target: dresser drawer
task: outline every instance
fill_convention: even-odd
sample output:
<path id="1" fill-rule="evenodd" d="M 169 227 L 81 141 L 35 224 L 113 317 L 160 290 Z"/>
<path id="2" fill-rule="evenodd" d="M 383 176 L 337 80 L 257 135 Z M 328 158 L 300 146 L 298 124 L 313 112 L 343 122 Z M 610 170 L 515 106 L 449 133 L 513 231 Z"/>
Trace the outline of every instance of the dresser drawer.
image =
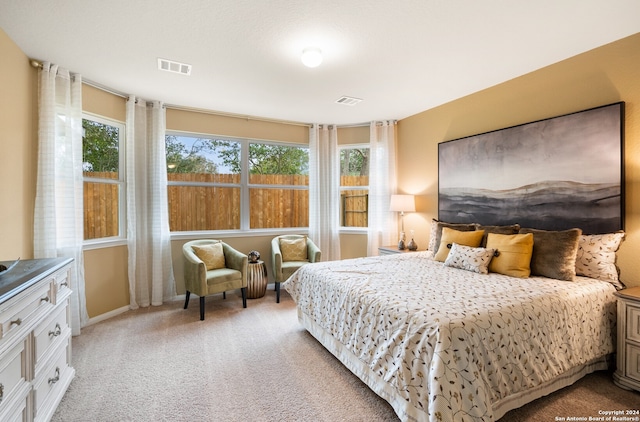
<path id="1" fill-rule="evenodd" d="M 31 316 L 37 311 L 45 307 L 51 307 L 51 283 L 44 283 L 33 286 L 27 290 L 16 300 L 11 302 L 3 311 L 0 315 L 0 337 L 4 338 L 10 335 L 12 331 L 19 331 L 20 326 L 27 325 Z"/>
<path id="2" fill-rule="evenodd" d="M 70 366 L 69 358 L 70 346 L 67 342 L 66 347 L 61 348 L 55 357 L 47 366 L 36 378 L 33 385 L 34 391 L 33 397 L 34 401 L 35 416 L 35 420 L 48 420 L 64 394 L 74 375 L 74 370 Z"/>
<path id="3" fill-rule="evenodd" d="M 23 370 L 23 363 L 25 359 L 25 343 L 23 340 L 0 358 L 0 414 L 4 412 L 7 408 L 20 399 L 19 395 L 24 386 L 28 385 Z"/>
<path id="4" fill-rule="evenodd" d="M 53 276 L 54 283 L 53 286 L 54 293 L 52 298 L 54 304 L 57 304 L 64 300 L 71 294 L 70 277 L 70 271 L 68 268 L 57 272 Z"/>
<path id="5" fill-rule="evenodd" d="M 23 422 L 26 418 L 26 407 L 27 403 L 26 399 L 18 401 L 13 405 L 5 411 L 0 412 L 0 420 L 4 422 Z"/>
<path id="6" fill-rule="evenodd" d="M 47 352 L 52 353 L 54 348 L 62 342 L 67 340 L 70 334 L 70 329 L 68 317 L 68 307 L 64 306 L 59 306 L 55 311 L 36 327 L 34 331 L 35 345 L 35 366 L 38 367 Z"/>
<path id="7" fill-rule="evenodd" d="M 627 304 L 626 311 L 626 338 L 640 343 L 640 307 L 632 306 Z"/>
<path id="8" fill-rule="evenodd" d="M 632 344 L 627 344 L 626 351 L 627 358 L 625 368 L 626 376 L 635 380 L 640 381 L 640 347 Z"/>

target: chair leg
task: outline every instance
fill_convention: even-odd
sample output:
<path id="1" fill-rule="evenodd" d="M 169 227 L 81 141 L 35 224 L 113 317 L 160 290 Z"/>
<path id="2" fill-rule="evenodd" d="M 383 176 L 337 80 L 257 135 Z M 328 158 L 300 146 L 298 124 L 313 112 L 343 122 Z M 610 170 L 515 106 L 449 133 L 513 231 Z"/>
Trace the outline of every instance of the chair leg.
<path id="1" fill-rule="evenodd" d="M 226 292 L 227 291 L 223 292 L 223 299 L 226 299 Z"/>
<path id="2" fill-rule="evenodd" d="M 280 282 L 275 282 L 276 298 L 277 298 L 276 302 L 279 303 L 280 303 Z"/>
<path id="3" fill-rule="evenodd" d="M 205 301 L 205 297 L 201 295 L 200 300 L 200 320 L 204 320 Z"/>
<path id="4" fill-rule="evenodd" d="M 247 306 L 247 287 L 243 287 L 242 289 L 241 287 L 241 291 L 243 303 L 243 308 L 246 308 Z"/>
<path id="5" fill-rule="evenodd" d="M 184 309 L 187 309 L 190 297 L 191 292 L 187 290 L 186 292 L 186 296 L 185 300 Z"/>

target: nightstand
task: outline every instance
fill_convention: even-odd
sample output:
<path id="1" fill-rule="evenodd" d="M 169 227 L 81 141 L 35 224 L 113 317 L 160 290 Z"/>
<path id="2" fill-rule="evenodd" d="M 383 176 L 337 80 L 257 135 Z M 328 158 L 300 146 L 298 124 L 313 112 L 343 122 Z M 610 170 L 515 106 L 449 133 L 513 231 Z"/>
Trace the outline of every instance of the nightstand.
<path id="1" fill-rule="evenodd" d="M 633 287 L 616 292 L 617 300 L 617 367 L 613 377 L 615 383 L 619 386 L 626 389 L 634 389 L 640 392 L 640 287 Z"/>
<path id="2" fill-rule="evenodd" d="M 394 246 L 382 246 L 378 248 L 378 251 L 379 255 L 384 255 L 397 254 L 408 253 L 417 252 L 421 250 L 419 249 L 415 251 L 411 251 L 407 249 L 401 250 L 399 250 L 397 246 L 393 245 Z"/>

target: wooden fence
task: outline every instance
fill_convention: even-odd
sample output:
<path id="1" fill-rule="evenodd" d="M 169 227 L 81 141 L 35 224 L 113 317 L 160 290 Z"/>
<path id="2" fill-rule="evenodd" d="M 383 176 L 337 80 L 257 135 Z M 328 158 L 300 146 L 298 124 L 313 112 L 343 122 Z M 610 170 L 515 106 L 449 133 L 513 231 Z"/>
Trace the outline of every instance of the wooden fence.
<path id="1" fill-rule="evenodd" d="M 233 186 L 182 186 L 169 185 L 168 190 L 169 224 L 172 231 L 232 230 L 240 228 L 240 216 L 241 188 Z M 308 190 L 291 188 L 273 188 L 263 186 L 249 189 L 250 219 L 250 229 L 268 228 L 307 227 L 309 219 Z M 93 239 L 118 235 L 118 185 L 98 182 L 84 182 L 84 196 L 85 218 L 84 227 L 85 239 Z M 341 191 L 342 199 L 341 207 L 343 218 L 342 225 L 356 227 L 367 227 L 367 190 L 360 190 Z M 168 181 L 208 183 L 240 184 L 240 174 L 212 174 L 168 173 Z M 270 185 L 308 186 L 308 176 L 286 175 L 250 175 L 250 184 Z M 366 186 L 369 178 L 365 176 L 342 176 L 342 186 Z M 85 177 L 96 177 L 117 179 L 117 173 L 85 173 Z"/>
<path id="2" fill-rule="evenodd" d="M 359 189 L 355 190 L 341 190 L 341 224 L 346 227 L 368 227 L 368 189 Z M 368 176 L 341 176 L 341 186 L 368 186 L 369 180 Z"/>

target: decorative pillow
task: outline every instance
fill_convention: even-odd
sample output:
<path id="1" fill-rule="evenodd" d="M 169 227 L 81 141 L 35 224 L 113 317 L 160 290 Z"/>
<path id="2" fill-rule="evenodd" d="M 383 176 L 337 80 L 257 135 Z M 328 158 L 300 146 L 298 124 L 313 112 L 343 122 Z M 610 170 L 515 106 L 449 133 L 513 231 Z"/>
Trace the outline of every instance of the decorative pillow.
<path id="1" fill-rule="evenodd" d="M 490 225 L 484 226 L 476 223 L 476 230 L 484 230 L 485 232 L 481 245 L 481 247 L 486 247 L 487 237 L 489 233 L 503 234 L 507 235 L 518 234 L 520 228 L 520 224 L 506 225 L 494 226 Z"/>
<path id="2" fill-rule="evenodd" d="M 482 247 L 475 248 L 453 243 L 448 255 L 444 263 L 445 266 L 456 268 L 483 274 L 488 274 L 488 266 L 496 250 L 481 248 Z"/>
<path id="3" fill-rule="evenodd" d="M 524 228 L 519 233 L 532 233 L 534 242 L 530 266 L 532 275 L 539 275 L 560 280 L 573 281 L 576 275 L 576 256 L 578 249 L 579 239 L 582 233 L 581 229 L 572 229 L 561 231 L 552 231 Z"/>
<path id="4" fill-rule="evenodd" d="M 447 227 L 443 227 L 441 237 L 440 244 L 434 258 L 438 261 L 444 262 L 449 254 L 450 248 L 453 243 L 457 243 L 465 246 L 474 247 L 479 247 L 484 231 L 461 231 L 452 229 Z"/>
<path id="5" fill-rule="evenodd" d="M 307 252 L 307 237 L 301 237 L 299 238 L 281 238 L 279 241 L 280 247 L 282 254 L 282 259 L 284 262 L 289 261 L 305 261 L 308 259 Z"/>
<path id="6" fill-rule="evenodd" d="M 448 228 L 453 229 L 459 231 L 476 231 L 476 224 L 452 223 L 447 223 L 434 219 L 436 222 L 436 228 L 434 248 L 433 250 L 435 254 L 439 248 L 441 241 L 442 232 L 443 228 Z M 429 245 L 431 246 L 431 240 Z"/>
<path id="7" fill-rule="evenodd" d="M 617 232 L 615 233 L 592 235 L 584 235 L 580 236 L 578 244 L 578 249 L 576 257 L 576 271 L 577 275 L 589 277 L 610 282 L 618 289 L 625 288 L 619 281 L 619 277 L 618 270 L 615 264 L 617 250 L 625 236 L 625 232 Z"/>
<path id="8" fill-rule="evenodd" d="M 489 271 L 520 278 L 527 278 L 530 274 L 530 264 L 533 248 L 533 233 L 508 235 L 489 233 L 487 239 L 487 249 L 495 249 L 496 253 L 489 265 Z"/>
<path id="9" fill-rule="evenodd" d="M 218 242 L 210 245 L 192 246 L 192 248 L 197 257 L 203 261 L 205 265 L 207 270 L 212 270 L 216 269 L 225 268 L 225 257 L 223 251 L 223 247 L 222 243 Z"/>
<path id="10" fill-rule="evenodd" d="M 436 245 L 436 240 L 438 229 L 438 220 L 434 219 L 432 219 L 430 227 L 430 234 L 428 246 L 427 250 L 435 253 L 436 248 L 437 244 Z"/>

